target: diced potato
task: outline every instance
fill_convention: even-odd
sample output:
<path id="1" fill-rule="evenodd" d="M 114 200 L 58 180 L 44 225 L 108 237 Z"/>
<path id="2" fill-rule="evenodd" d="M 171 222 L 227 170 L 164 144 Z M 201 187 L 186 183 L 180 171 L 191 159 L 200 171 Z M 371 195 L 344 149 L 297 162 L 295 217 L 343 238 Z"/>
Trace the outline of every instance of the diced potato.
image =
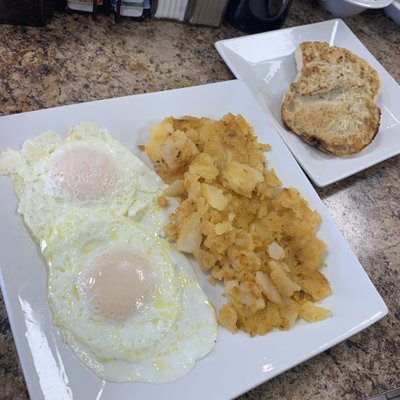
<path id="1" fill-rule="evenodd" d="M 201 190 L 201 184 L 199 181 L 198 176 L 187 171 L 184 175 L 184 187 L 187 193 L 188 197 L 191 196 L 195 198 L 202 195 Z"/>
<path id="2" fill-rule="evenodd" d="M 257 216 L 260 220 L 268 214 L 268 203 L 266 202 L 262 202 L 258 211 Z"/>
<path id="3" fill-rule="evenodd" d="M 308 301 L 312 301 L 313 299 L 311 295 L 307 293 L 306 293 L 302 290 L 296 292 L 290 297 L 299 304 L 302 304 Z"/>
<path id="4" fill-rule="evenodd" d="M 209 252 L 200 248 L 199 248 L 194 251 L 194 255 L 200 267 L 203 271 L 207 271 L 211 269 L 215 262 L 215 256 L 213 255 Z"/>
<path id="5" fill-rule="evenodd" d="M 276 242 L 272 242 L 272 243 L 268 245 L 268 253 L 271 258 L 275 260 L 280 260 L 284 258 L 285 257 L 285 253 L 283 248 L 277 243 Z"/>
<path id="6" fill-rule="evenodd" d="M 220 211 L 224 210 L 228 203 L 228 199 L 227 198 L 223 193 L 222 189 L 219 188 L 215 186 L 204 183 L 202 183 L 201 186 L 201 191 L 203 195 L 206 199 L 209 204 L 214 208 Z"/>
<path id="7" fill-rule="evenodd" d="M 216 167 L 205 165 L 195 164 L 197 165 L 192 165 L 189 167 L 189 171 L 194 174 L 196 174 L 203 178 L 207 181 L 211 181 L 218 175 L 219 171 Z"/>
<path id="8" fill-rule="evenodd" d="M 271 149 L 271 145 L 267 144 L 261 144 L 260 142 L 259 146 L 259 150 L 262 151 L 268 152 L 271 151 L 272 147 Z"/>
<path id="9" fill-rule="evenodd" d="M 215 225 L 215 232 L 218 236 L 219 235 L 229 232 L 233 230 L 232 224 L 231 223 L 227 221 L 224 221 Z"/>
<path id="10" fill-rule="evenodd" d="M 297 267 L 291 275 L 293 280 L 307 293 L 311 295 L 314 301 L 319 300 L 325 297 L 331 293 L 331 288 L 328 281 L 324 275 L 320 271 L 312 269 L 305 267 Z"/>
<path id="11" fill-rule="evenodd" d="M 215 166 L 214 159 L 208 154 L 204 152 L 200 152 L 193 161 L 191 165 L 198 165 L 211 166 Z"/>
<path id="12" fill-rule="evenodd" d="M 301 286 L 291 280 L 285 271 L 281 268 L 275 268 L 270 275 L 271 279 L 278 289 L 281 295 L 288 298 L 288 297 L 292 296 L 295 291 L 299 291 L 301 288 Z"/>
<path id="13" fill-rule="evenodd" d="M 251 308 L 254 311 L 265 307 L 265 302 L 261 294 L 260 288 L 253 282 L 249 281 L 245 281 L 236 285 L 232 285 L 233 287 L 228 286 L 228 288 L 225 287 L 224 293 L 228 296 L 233 298 L 237 301 L 246 306 Z"/>
<path id="14" fill-rule="evenodd" d="M 196 205 L 198 212 L 202 215 L 206 214 L 210 207 L 209 204 L 203 196 L 198 196 L 200 197 L 197 197 Z"/>
<path id="15" fill-rule="evenodd" d="M 325 308 L 318 306 L 313 303 L 309 301 L 304 302 L 300 307 L 299 313 L 300 317 L 308 322 L 314 322 L 322 320 L 331 315 L 331 311 Z"/>
<path id="16" fill-rule="evenodd" d="M 255 282 L 258 284 L 269 301 L 276 303 L 281 303 L 282 301 L 281 297 L 276 287 L 269 277 L 264 273 L 260 271 L 257 271 L 255 277 Z"/>
<path id="17" fill-rule="evenodd" d="M 281 326 L 282 323 L 281 318 L 278 307 L 276 304 L 271 302 L 267 304 L 266 309 L 266 315 L 272 326 L 276 327 Z"/>
<path id="18" fill-rule="evenodd" d="M 169 186 L 164 190 L 163 194 L 164 196 L 177 197 L 184 195 L 185 191 L 184 184 L 182 179 L 177 179 Z"/>
<path id="19" fill-rule="evenodd" d="M 253 191 L 259 183 L 263 182 L 264 178 L 262 173 L 256 169 L 246 164 L 235 161 L 230 162 L 223 171 L 223 176 L 225 180 L 227 186 L 235 192 L 250 198 Z"/>
<path id="20" fill-rule="evenodd" d="M 177 241 L 177 246 L 178 250 L 189 253 L 193 253 L 197 249 L 199 248 L 202 240 L 202 235 L 200 229 L 201 216 L 199 213 L 195 212 L 185 219 L 181 227 Z"/>
<path id="21" fill-rule="evenodd" d="M 150 159 L 154 162 L 159 162 L 161 159 L 161 147 L 167 139 L 174 131 L 172 123 L 168 122 L 166 120 L 162 123 L 157 125 L 152 128 L 150 134 L 149 143 L 145 146 L 145 150 Z"/>
<path id="22" fill-rule="evenodd" d="M 228 220 L 231 222 L 233 222 L 235 218 L 235 216 L 236 216 L 234 212 L 230 212 L 228 215 Z"/>
<path id="23" fill-rule="evenodd" d="M 160 154 L 164 162 L 169 169 L 173 172 L 181 170 L 191 162 L 198 153 L 198 150 L 195 144 L 189 139 L 186 136 L 183 132 L 179 131 L 174 131 L 168 138 L 161 146 L 160 150 Z"/>
<path id="24" fill-rule="evenodd" d="M 211 156 L 205 153 L 200 153 L 193 161 L 189 168 L 190 172 L 198 175 L 203 178 L 207 181 L 211 181 L 216 178 L 219 173 L 219 169 L 215 167 L 214 162 Z"/>
<path id="25" fill-rule="evenodd" d="M 290 269 L 288 265 L 285 263 L 284 262 L 271 259 L 268 263 L 268 267 L 269 266 L 271 272 L 276 269 L 281 269 L 287 273 L 290 273 Z"/>
<path id="26" fill-rule="evenodd" d="M 261 240 L 265 242 L 266 241 L 271 237 L 271 233 L 269 229 L 263 224 L 258 220 L 257 220 L 253 222 L 252 227 L 253 231 Z"/>
<path id="27" fill-rule="evenodd" d="M 295 323 L 299 315 L 299 308 L 298 304 L 290 299 L 286 299 L 284 303 L 278 306 L 281 319 L 281 328 L 285 330 L 287 330 L 291 328 Z"/>
<path id="28" fill-rule="evenodd" d="M 236 334 L 238 330 L 237 325 L 238 316 L 234 308 L 229 304 L 223 304 L 221 308 L 218 316 L 218 320 L 219 324 L 220 324 L 231 332 Z"/>
<path id="29" fill-rule="evenodd" d="M 282 268 L 281 263 L 275 260 L 270 260 L 268 263 L 268 265 L 271 271 L 272 271 L 278 268 Z"/>
<path id="30" fill-rule="evenodd" d="M 228 295 L 231 294 L 233 289 L 239 286 L 239 281 L 237 280 L 230 280 L 225 282 L 224 293 L 224 294 Z"/>

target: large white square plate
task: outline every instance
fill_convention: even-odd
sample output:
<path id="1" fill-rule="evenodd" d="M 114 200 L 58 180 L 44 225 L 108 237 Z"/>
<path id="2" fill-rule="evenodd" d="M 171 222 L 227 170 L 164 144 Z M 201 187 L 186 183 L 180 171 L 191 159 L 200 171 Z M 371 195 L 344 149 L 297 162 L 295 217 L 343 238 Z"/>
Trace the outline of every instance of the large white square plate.
<path id="1" fill-rule="evenodd" d="M 326 186 L 400 153 L 400 87 L 393 78 L 372 55 L 345 24 L 341 19 L 335 19 L 329 21 L 220 41 L 216 43 L 216 48 L 235 76 L 246 83 L 269 115 L 273 117 L 274 124 L 291 151 L 301 166 L 313 182 L 320 187 Z M 280 115 L 280 107 L 284 93 L 296 76 L 296 68 L 293 53 L 297 45 L 304 41 L 324 41 L 336 46 L 347 48 L 355 54 L 365 59 L 371 66 L 377 70 L 381 80 L 381 92 L 377 102 L 382 111 L 380 128 L 378 134 L 372 143 L 359 153 L 351 156 L 343 157 L 338 157 L 326 154 L 312 147 L 304 142 L 298 137 L 284 128 Z"/>
<path id="2" fill-rule="evenodd" d="M 229 81 L 222 83 L 67 106 L 0 118 L 0 149 L 7 147 L 20 148 L 23 141 L 49 129 L 64 133 L 69 125 L 84 121 L 94 121 L 110 130 L 113 135 L 140 157 L 145 157 L 137 149 L 137 145 L 146 142 L 150 127 L 168 115 L 189 115 L 219 118 L 227 112 L 240 113 L 249 121 L 261 141 L 272 144 L 272 151 L 267 154 L 269 167 L 274 167 L 284 184 L 297 186 L 312 208 L 319 211 L 324 221 L 318 234 L 328 244 L 325 273 L 332 285 L 333 294 L 320 303 L 332 310 L 333 316 L 319 323 L 311 324 L 299 322 L 293 330 L 286 332 L 276 331 L 266 336 L 253 338 L 241 333 L 234 335 L 219 327 L 217 344 L 212 353 L 198 363 L 190 373 L 180 380 L 170 384 L 118 383 L 104 382 L 79 362 L 72 352 L 61 340 L 60 333 L 52 323 L 52 317 L 46 299 L 46 266 L 16 212 L 16 201 L 9 177 L 0 177 L 0 244 L 1 285 L 22 367 L 32 400 L 45 399 L 175 399 L 229 399 L 238 395 L 344 340 L 375 322 L 387 313 L 387 308 L 358 261 L 330 217 L 325 207 L 278 134 L 265 113 L 245 84 L 239 81 Z M 200 272 L 200 283 L 217 308 L 223 301 L 220 287 L 210 287 Z"/>

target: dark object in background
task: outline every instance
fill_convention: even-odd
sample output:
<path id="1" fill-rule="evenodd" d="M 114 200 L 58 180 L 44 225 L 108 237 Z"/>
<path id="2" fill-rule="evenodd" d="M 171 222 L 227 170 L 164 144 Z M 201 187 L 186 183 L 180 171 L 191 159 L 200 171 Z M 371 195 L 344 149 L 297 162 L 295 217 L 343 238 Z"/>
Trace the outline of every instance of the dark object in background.
<path id="1" fill-rule="evenodd" d="M 36 26 L 45 26 L 47 21 L 53 16 L 53 0 L 0 0 L 0 23 L 17 25 Z"/>
<path id="2" fill-rule="evenodd" d="M 190 0 L 187 5 L 185 21 L 190 24 L 197 25 L 204 25 L 218 27 L 222 20 L 228 4 L 228 0 Z"/>
<path id="3" fill-rule="evenodd" d="M 230 0 L 225 15 L 225 20 L 234 27 L 242 31 L 249 33 L 257 33 L 281 28 L 287 16 L 293 0 Z"/>

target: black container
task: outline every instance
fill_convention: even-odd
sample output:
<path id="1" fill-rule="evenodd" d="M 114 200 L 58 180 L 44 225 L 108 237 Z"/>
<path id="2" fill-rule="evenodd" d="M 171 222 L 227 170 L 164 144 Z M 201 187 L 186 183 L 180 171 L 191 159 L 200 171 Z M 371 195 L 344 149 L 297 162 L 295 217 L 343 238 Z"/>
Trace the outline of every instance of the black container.
<path id="1" fill-rule="evenodd" d="M 34 26 L 44 26 L 48 20 L 53 16 L 53 0 L 0 0 L 0 23 L 7 24 Z"/>
<path id="2" fill-rule="evenodd" d="M 230 0 L 225 15 L 225 20 L 234 27 L 242 31 L 249 33 L 257 33 L 281 28 L 287 16 L 293 0 Z"/>

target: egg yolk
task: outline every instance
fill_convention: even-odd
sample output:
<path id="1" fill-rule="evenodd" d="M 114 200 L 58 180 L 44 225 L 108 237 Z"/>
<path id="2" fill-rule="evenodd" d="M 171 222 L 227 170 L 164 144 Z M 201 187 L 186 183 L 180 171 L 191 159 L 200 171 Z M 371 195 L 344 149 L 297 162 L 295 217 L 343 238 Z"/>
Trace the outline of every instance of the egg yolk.
<path id="1" fill-rule="evenodd" d="M 105 197 L 115 186 L 118 180 L 118 170 L 112 157 L 103 151 L 92 147 L 84 146 L 73 146 L 55 155 L 51 161 L 50 168 L 50 176 L 53 183 L 62 193 L 62 197 L 75 199 L 80 201 L 95 200 Z"/>
<path id="2" fill-rule="evenodd" d="M 94 258 L 81 273 L 78 279 L 78 291 L 90 309 L 89 311 L 101 317 L 118 322 L 126 320 L 132 317 L 142 310 L 149 301 L 154 285 L 152 274 L 152 269 L 150 263 L 145 256 L 128 247 L 116 247 L 102 253 Z"/>

